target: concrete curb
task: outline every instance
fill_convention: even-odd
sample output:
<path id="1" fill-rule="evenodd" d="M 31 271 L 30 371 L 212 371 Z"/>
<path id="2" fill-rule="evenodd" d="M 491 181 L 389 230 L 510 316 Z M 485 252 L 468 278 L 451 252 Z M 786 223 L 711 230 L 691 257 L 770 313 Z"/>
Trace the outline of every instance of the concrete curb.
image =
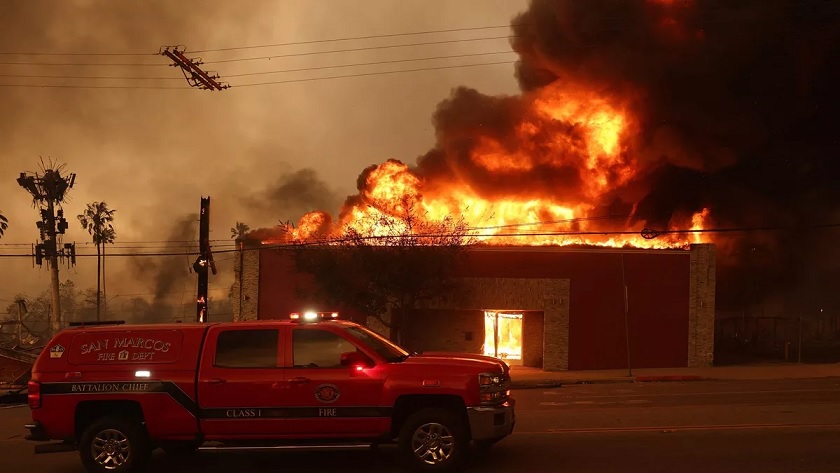
<path id="1" fill-rule="evenodd" d="M 580 379 L 554 380 L 545 379 L 525 380 L 519 380 L 513 379 L 511 383 L 511 389 L 541 389 L 561 387 L 565 385 L 604 384 L 631 383 L 681 382 L 687 382 L 708 381 L 716 379 L 714 378 L 692 375 L 663 375 L 661 376 L 643 376 L 612 378 Z"/>

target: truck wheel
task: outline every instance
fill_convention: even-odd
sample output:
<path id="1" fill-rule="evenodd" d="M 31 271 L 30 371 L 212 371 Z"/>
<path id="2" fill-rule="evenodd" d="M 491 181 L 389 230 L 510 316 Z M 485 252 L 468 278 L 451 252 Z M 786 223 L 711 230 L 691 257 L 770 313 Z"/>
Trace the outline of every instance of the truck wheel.
<path id="1" fill-rule="evenodd" d="M 120 473 L 139 472 L 150 457 L 151 451 L 146 433 L 139 422 L 120 418 L 107 417 L 98 420 L 88 427 L 81 436 L 79 444 L 79 450 L 82 463 L 89 473 L 100 473 L 109 472 Z"/>
<path id="2" fill-rule="evenodd" d="M 398 440 L 400 454 L 404 462 L 414 470 L 426 472 L 448 472 L 460 467 L 465 459 L 469 445 L 468 435 L 463 421 L 456 415 L 449 410 L 437 408 L 426 408 L 415 413 L 408 418 L 401 428 Z"/>

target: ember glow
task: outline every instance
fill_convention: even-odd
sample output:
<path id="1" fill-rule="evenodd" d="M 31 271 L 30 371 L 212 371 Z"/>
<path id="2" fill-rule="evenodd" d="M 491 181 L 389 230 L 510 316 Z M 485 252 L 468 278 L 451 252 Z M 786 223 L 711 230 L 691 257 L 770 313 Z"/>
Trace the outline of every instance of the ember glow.
<path id="1" fill-rule="evenodd" d="M 512 365 L 518 365 L 522 363 L 523 314 L 505 312 L 485 311 L 485 337 L 482 351 L 484 355 L 497 357 Z"/>
<path id="2" fill-rule="evenodd" d="M 603 219 L 605 204 L 614 198 L 614 192 L 631 183 L 644 168 L 635 157 L 632 143 L 639 129 L 629 102 L 577 85 L 557 83 L 513 99 L 511 118 L 515 118 L 508 129 L 483 131 L 481 123 L 465 137 L 460 130 L 441 136 L 442 143 L 414 168 L 396 160 L 390 160 L 366 170 L 359 179 L 359 194 L 348 199 L 336 221 L 322 211 L 307 213 L 287 234 L 266 239 L 265 243 L 295 240 L 341 238 L 350 229 L 362 235 L 378 236 L 395 230 L 377 225 L 382 218 L 399 221 L 412 213 L 430 222 L 438 222 L 449 216 L 463 218 L 470 229 L 469 235 L 475 242 L 497 245 L 589 245 L 619 247 L 673 248 L 704 241 L 704 236 L 685 233 L 661 235 L 652 239 L 642 237 L 644 222 L 633 223 L 632 204 L 626 214 Z M 709 209 L 674 222 L 682 229 L 702 229 L 709 215 Z M 450 102 L 458 107 L 457 95 Z M 660 233 L 669 228 L 655 228 Z"/>

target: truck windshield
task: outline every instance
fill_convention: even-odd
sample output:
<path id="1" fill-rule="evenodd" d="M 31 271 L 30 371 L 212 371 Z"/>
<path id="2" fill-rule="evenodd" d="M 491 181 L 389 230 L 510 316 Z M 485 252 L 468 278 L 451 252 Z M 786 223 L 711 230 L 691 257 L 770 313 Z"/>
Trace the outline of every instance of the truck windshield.
<path id="1" fill-rule="evenodd" d="M 370 330 L 363 327 L 348 327 L 344 329 L 352 336 L 357 338 L 366 344 L 389 362 L 398 362 L 403 360 L 410 355 L 407 351 L 378 334 Z"/>

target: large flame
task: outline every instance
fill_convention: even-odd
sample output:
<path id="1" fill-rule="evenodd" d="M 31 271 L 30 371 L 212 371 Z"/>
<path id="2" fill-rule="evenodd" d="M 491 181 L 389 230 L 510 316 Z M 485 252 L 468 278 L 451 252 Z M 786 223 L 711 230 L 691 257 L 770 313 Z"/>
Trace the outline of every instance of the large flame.
<path id="1" fill-rule="evenodd" d="M 596 212 L 610 192 L 631 182 L 641 170 L 630 144 L 638 128 L 630 109 L 619 101 L 579 86 L 565 84 L 549 86 L 521 97 L 523 112 L 510 134 L 503 139 L 493 133 L 477 134 L 472 138 L 467 163 L 453 163 L 451 173 L 425 174 L 422 168 L 413 169 L 398 160 L 389 160 L 366 171 L 359 182 L 359 195 L 348 200 L 335 224 L 329 215 L 321 211 L 307 213 L 284 237 L 268 238 L 264 242 L 275 242 L 282 239 L 340 238 L 348 232 L 375 237 L 394 232 L 393 222 L 399 223 L 409 215 L 420 216 L 425 222 L 437 222 L 449 217 L 462 218 L 469 228 L 468 235 L 477 242 L 499 245 L 590 245 L 616 247 L 673 248 L 706 241 L 704 233 L 668 233 L 668 229 L 655 229 L 658 233 L 643 235 L 644 223 L 631 224 L 631 218 L 605 219 Z M 709 209 L 684 217 L 684 230 L 702 230 L 710 216 Z M 478 189 L 468 167 L 491 176 L 500 183 L 496 190 Z M 568 177 L 555 185 L 550 180 L 522 190 L 522 177 L 537 178 L 543 173 Z M 519 182 L 516 192 L 509 191 L 505 178 Z M 573 190 L 564 188 L 563 182 L 575 182 Z M 420 231 L 416 222 L 409 231 Z M 387 226 L 380 224 L 385 218 L 391 223 Z M 397 230 L 407 231 L 407 223 Z"/>

